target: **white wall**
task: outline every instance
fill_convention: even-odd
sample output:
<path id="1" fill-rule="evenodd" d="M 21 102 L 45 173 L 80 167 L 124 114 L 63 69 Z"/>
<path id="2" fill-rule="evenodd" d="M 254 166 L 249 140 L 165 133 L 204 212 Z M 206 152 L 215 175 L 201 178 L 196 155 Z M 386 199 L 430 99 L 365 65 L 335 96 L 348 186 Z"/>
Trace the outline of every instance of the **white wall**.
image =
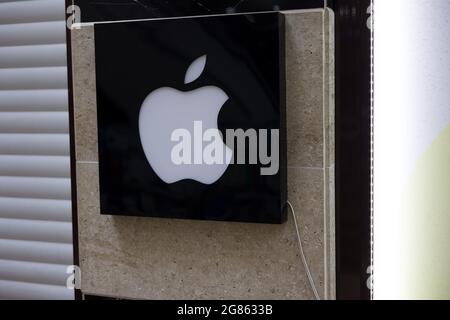
<path id="1" fill-rule="evenodd" d="M 374 291 L 376 299 L 450 298 L 450 99 L 450 2 L 446 0 L 375 0 L 375 129 L 374 244 Z"/>

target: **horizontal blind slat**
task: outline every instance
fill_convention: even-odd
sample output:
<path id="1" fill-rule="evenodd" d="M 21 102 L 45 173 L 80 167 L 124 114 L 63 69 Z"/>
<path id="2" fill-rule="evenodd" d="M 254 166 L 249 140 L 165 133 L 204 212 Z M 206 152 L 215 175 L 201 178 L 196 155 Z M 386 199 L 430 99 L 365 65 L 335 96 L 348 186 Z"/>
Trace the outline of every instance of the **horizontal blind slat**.
<path id="1" fill-rule="evenodd" d="M 27 282 L 31 283 L 52 285 L 65 286 L 69 276 L 66 265 L 28 262 L 9 260 L 0 260 L 0 280 L 16 281 L 21 282 Z"/>
<path id="2" fill-rule="evenodd" d="M 0 25 L 0 46 L 34 45 L 35 44 L 61 44 L 65 43 L 66 31 L 66 21 L 56 21 L 54 22 L 40 22 L 32 23 L 14 24 Z"/>
<path id="3" fill-rule="evenodd" d="M 69 155 L 69 134 L 0 134 L 0 154 L 21 155 L 44 155 L 67 156 Z"/>
<path id="4" fill-rule="evenodd" d="M 5 239 L 51 242 L 60 243 L 66 243 L 70 244 L 72 241 L 72 230 L 71 223 L 66 222 L 43 221 L 8 219 L 0 218 L 0 234 L 3 239 Z"/>
<path id="5" fill-rule="evenodd" d="M 72 208 L 70 200 L 43 199 L 21 198 L 16 198 L 0 197 L 0 217 L 4 218 L 27 219 L 36 220 L 61 221 L 66 222 L 72 222 Z"/>
<path id="6" fill-rule="evenodd" d="M 13 68 L 22 67 L 20 68 L 35 67 L 60 66 L 66 66 L 67 61 L 66 56 L 66 46 L 63 44 L 51 44 L 49 45 L 16 46 L 10 47 L 0 47 L 0 68 Z"/>
<path id="7" fill-rule="evenodd" d="M 33 1 L 40 1 L 38 0 L 0 0 L 0 3 L 4 3 L 17 2 Z"/>
<path id="8" fill-rule="evenodd" d="M 49 21 L 60 20 L 64 15 L 65 8 L 64 7 L 64 1 L 58 0 L 35 0 L 33 1 L 21 1 L 0 3 L 0 24 L 19 23 L 30 22 Z"/>
<path id="9" fill-rule="evenodd" d="M 18 240 L 2 239 L 0 237 L 0 256 L 2 259 L 34 262 L 61 264 L 71 265 L 73 260 L 73 253 L 72 244 L 39 242 Z"/>
<path id="10" fill-rule="evenodd" d="M 0 0 L 0 299 L 74 299 L 74 291 L 65 288 L 67 265 L 73 264 L 73 259 L 69 141 L 66 41 L 65 0 Z"/>
<path id="11" fill-rule="evenodd" d="M 67 67 L 41 67 L 37 68 L 0 68 L 0 90 L 23 90 L 46 89 L 63 89 L 67 88 Z"/>
<path id="12" fill-rule="evenodd" d="M 0 280 L 0 299 L 7 299 L 30 300 L 74 300 L 74 291 L 70 290 L 63 286 L 55 286 L 39 284 L 21 282 L 9 281 Z"/>
<path id="13" fill-rule="evenodd" d="M 0 0 L 0 3 L 6 3 L 15 2 L 30 1 L 36 1 L 34 0 Z"/>
<path id="14" fill-rule="evenodd" d="M 38 198 L 68 200 L 71 198 L 71 190 L 70 179 L 58 178 L 15 177 L 0 177 L 0 197 Z"/>
<path id="15" fill-rule="evenodd" d="M 15 112 L 26 111 L 68 111 L 68 89 L 59 89 L 57 90 L 0 90 L 0 111 L 11 111 Z"/>
<path id="16" fill-rule="evenodd" d="M 70 178 L 70 157 L 60 156 L 40 156 L 18 155 L 0 155 L 0 176 L 17 176 L 40 177 L 47 177 Z"/>
<path id="17" fill-rule="evenodd" d="M 0 133 L 69 133 L 69 121 L 67 112 L 0 112 Z"/>

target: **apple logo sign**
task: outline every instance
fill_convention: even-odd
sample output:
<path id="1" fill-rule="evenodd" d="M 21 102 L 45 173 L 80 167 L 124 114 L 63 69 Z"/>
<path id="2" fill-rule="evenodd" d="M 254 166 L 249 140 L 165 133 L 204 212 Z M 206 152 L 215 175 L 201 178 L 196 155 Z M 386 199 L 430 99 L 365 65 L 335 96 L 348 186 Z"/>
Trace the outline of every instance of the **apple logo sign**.
<path id="1" fill-rule="evenodd" d="M 286 221 L 287 177 L 285 58 L 285 17 L 278 12 L 184 17 L 172 19 L 155 19 L 94 24 L 95 38 L 95 71 L 100 213 L 104 215 L 280 224 Z M 273 175 L 265 173 L 273 169 Z"/>
<path id="2" fill-rule="evenodd" d="M 191 179 L 204 184 L 213 184 L 224 174 L 231 161 L 233 151 L 220 139 L 220 143 L 223 148 L 225 158 L 221 163 L 207 164 L 194 161 L 188 164 L 175 164 L 171 156 L 174 145 L 171 136 L 175 130 L 184 129 L 190 132 L 193 137 L 197 134 L 194 123 L 201 122 L 203 130 L 218 130 L 218 116 L 222 107 L 229 98 L 223 90 L 214 86 L 206 86 L 189 92 L 180 91 L 174 88 L 166 87 L 159 88 L 151 92 L 143 101 L 139 114 L 139 133 L 142 147 L 149 164 L 160 179 L 169 184 L 187 179 Z M 207 56 L 203 55 L 195 60 L 189 67 L 185 76 L 184 84 L 191 83 L 200 77 L 206 65 Z M 203 148 L 203 142 L 198 145 L 195 140 L 193 148 Z"/>

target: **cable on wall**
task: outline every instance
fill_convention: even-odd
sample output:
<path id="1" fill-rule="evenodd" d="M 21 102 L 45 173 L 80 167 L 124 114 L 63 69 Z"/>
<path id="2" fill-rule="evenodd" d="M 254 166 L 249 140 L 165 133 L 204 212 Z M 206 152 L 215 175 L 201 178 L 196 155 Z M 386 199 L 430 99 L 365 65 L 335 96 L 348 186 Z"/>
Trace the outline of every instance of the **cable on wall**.
<path id="1" fill-rule="evenodd" d="M 310 269 L 306 260 L 306 257 L 304 251 L 298 224 L 294 209 L 292 205 L 288 200 L 287 203 L 292 213 L 293 218 L 297 236 L 300 253 L 303 265 L 309 281 L 309 283 L 316 299 L 317 300 L 321 300 L 320 296 L 319 295 L 313 278 Z"/>

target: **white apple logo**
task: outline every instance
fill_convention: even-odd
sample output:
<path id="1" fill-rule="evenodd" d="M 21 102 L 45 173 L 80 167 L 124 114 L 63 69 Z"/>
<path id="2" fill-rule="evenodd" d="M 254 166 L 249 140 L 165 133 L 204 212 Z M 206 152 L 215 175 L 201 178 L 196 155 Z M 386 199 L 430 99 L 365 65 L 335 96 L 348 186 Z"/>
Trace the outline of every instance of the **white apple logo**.
<path id="1" fill-rule="evenodd" d="M 168 87 L 163 87 L 155 90 L 146 97 L 141 106 L 139 117 L 139 128 L 141 143 L 148 162 L 160 179 L 169 184 L 186 179 L 191 179 L 206 184 L 211 184 L 217 181 L 224 173 L 231 162 L 232 150 L 225 145 L 220 136 L 220 143 L 224 150 L 225 160 L 221 163 L 207 164 L 195 162 L 188 164 L 174 164 L 171 154 L 174 144 L 171 138 L 174 131 L 183 128 L 195 135 L 194 122 L 201 122 L 204 130 L 211 129 L 218 130 L 218 116 L 221 108 L 228 99 L 227 93 L 215 86 L 207 86 L 188 92 L 184 92 Z M 185 84 L 195 81 L 202 73 L 206 64 L 206 54 L 193 62 L 188 69 L 185 76 Z"/>

